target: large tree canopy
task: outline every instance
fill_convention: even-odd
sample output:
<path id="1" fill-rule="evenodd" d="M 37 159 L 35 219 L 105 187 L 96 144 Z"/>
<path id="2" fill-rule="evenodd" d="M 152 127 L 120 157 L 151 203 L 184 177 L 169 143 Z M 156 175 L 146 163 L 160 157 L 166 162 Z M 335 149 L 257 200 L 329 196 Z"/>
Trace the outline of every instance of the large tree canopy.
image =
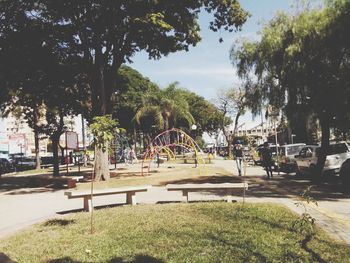
<path id="1" fill-rule="evenodd" d="M 334 121 L 344 117 L 349 110 L 348 106 L 350 101 L 350 79 L 348 74 L 350 67 L 350 41 L 346 33 L 350 24 L 350 1 L 339 0 L 330 2 L 323 9 L 307 10 L 293 16 L 279 13 L 263 30 L 261 40 L 254 42 L 245 42 L 238 48 L 234 49 L 232 56 L 233 62 L 237 66 L 239 75 L 245 80 L 247 98 L 252 109 L 257 112 L 263 103 L 267 103 L 280 108 L 286 105 L 286 114 L 302 109 L 304 114 L 308 111 L 313 111 L 319 119 L 322 131 L 321 152 L 325 153 L 329 144 L 330 126 L 338 123 Z M 322 169 L 325 159 L 325 154 L 321 154 L 322 158 L 318 158 L 319 173 Z"/>
<path id="2" fill-rule="evenodd" d="M 230 31 L 239 30 L 241 26 L 246 20 L 248 14 L 240 6 L 237 0 L 190 0 L 174 1 L 166 0 L 162 1 L 154 0 L 147 1 L 131 0 L 112 1 L 108 0 L 26 0 L 2 0 L 0 4 L 0 38 L 3 33 L 17 30 L 28 20 L 40 24 L 47 33 L 43 43 L 57 42 L 57 50 L 65 49 L 67 54 L 74 58 L 80 57 L 83 61 L 81 69 L 87 78 L 90 91 L 90 117 L 107 114 L 112 112 L 113 95 L 117 88 L 116 72 L 124 62 L 131 61 L 132 57 L 136 52 L 143 51 L 147 52 L 152 59 L 157 59 L 170 53 L 183 50 L 188 50 L 190 46 L 195 46 L 200 40 L 198 16 L 201 11 L 212 13 L 214 17 L 209 26 L 211 30 L 216 31 L 222 29 Z M 102 161 L 107 158 L 97 158 Z M 28 35 L 32 34 L 29 29 Z M 105 173 L 110 173 L 106 169 Z"/>
<path id="3" fill-rule="evenodd" d="M 221 28 L 232 31 L 239 28 L 246 21 L 247 13 L 240 6 L 237 0 L 223 1 L 198 0 L 194 1 L 141 1 L 137 0 L 113 1 L 106 0 L 102 1 L 52 0 L 37 0 L 38 3 L 33 10 L 28 10 L 23 14 L 30 15 L 32 19 L 40 19 L 54 25 L 55 29 L 61 32 L 65 37 L 62 41 L 62 45 L 69 46 L 73 52 L 81 54 L 85 59 L 86 71 L 91 79 L 93 115 L 105 114 L 111 111 L 110 98 L 116 87 L 115 73 L 122 63 L 130 60 L 135 53 L 143 50 L 147 52 L 150 58 L 157 59 L 164 55 L 181 50 L 188 50 L 189 46 L 193 46 L 200 41 L 198 15 L 202 9 L 214 14 L 213 20 L 210 24 L 210 28 L 215 31 Z M 13 6 L 12 1 L 6 1 L 9 6 Z"/>

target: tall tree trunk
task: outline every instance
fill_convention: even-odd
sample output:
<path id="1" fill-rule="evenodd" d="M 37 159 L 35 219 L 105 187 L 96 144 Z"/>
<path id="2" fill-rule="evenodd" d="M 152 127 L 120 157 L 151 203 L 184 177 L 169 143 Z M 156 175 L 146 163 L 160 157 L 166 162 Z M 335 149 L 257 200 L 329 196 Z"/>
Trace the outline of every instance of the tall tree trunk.
<path id="1" fill-rule="evenodd" d="M 238 112 L 236 115 L 235 119 L 234 126 L 233 136 L 235 137 L 237 132 L 238 124 L 239 119 L 241 115 L 241 112 Z"/>
<path id="2" fill-rule="evenodd" d="M 108 161 L 108 144 L 107 142 L 104 150 L 96 145 L 95 148 L 95 180 L 98 181 L 105 180 L 105 181 L 110 179 L 110 175 Z"/>
<path id="3" fill-rule="evenodd" d="M 95 61 L 95 83 L 94 88 L 99 97 L 98 103 L 99 103 L 98 111 L 98 115 L 102 116 L 107 114 L 107 100 L 106 95 L 105 78 L 104 74 L 105 72 L 105 68 L 103 62 L 103 55 L 101 50 L 96 49 Z M 108 157 L 108 145 L 105 151 L 95 146 L 95 170 L 96 180 L 106 180 L 110 179 L 110 175 Z"/>
<path id="4" fill-rule="evenodd" d="M 52 142 L 53 156 L 53 176 L 59 176 L 59 169 L 60 159 L 58 158 L 59 144 L 59 136 L 58 136 L 55 134 L 50 137 Z"/>
<path id="5" fill-rule="evenodd" d="M 40 140 L 39 135 L 39 126 L 38 128 L 39 120 L 39 110 L 38 105 L 35 105 L 33 109 L 33 125 L 34 137 L 35 151 L 36 169 L 41 169 L 40 162 L 40 148 L 39 142 Z"/>
<path id="6" fill-rule="evenodd" d="M 36 168 L 37 169 L 41 169 L 40 160 L 40 148 L 39 141 L 40 143 L 39 133 L 37 129 L 34 129 L 34 135 L 35 151 Z"/>
<path id="7" fill-rule="evenodd" d="M 330 119 L 327 113 L 321 113 L 320 116 L 320 123 L 322 136 L 321 141 L 321 147 L 318 155 L 316 167 L 314 172 L 313 173 L 313 179 L 317 182 L 321 181 L 322 177 L 322 173 L 325 163 L 327 155 L 327 149 L 329 148 L 330 128 Z"/>

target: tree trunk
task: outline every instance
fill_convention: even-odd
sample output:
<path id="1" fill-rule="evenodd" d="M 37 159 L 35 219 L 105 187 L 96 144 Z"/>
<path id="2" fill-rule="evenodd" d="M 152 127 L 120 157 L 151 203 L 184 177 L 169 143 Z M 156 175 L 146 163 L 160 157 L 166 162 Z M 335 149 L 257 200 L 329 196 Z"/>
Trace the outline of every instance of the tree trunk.
<path id="1" fill-rule="evenodd" d="M 238 112 L 235 118 L 235 122 L 234 127 L 233 135 L 235 138 L 237 131 L 238 123 L 239 117 L 240 119 L 241 114 L 242 113 Z"/>
<path id="2" fill-rule="evenodd" d="M 34 135 L 35 151 L 36 168 L 37 169 L 41 169 L 40 160 L 40 154 L 39 141 L 40 143 L 39 133 L 37 129 L 35 129 L 34 131 Z"/>
<path id="3" fill-rule="evenodd" d="M 39 140 L 40 142 L 39 133 L 39 125 L 38 127 L 39 119 L 39 110 L 38 105 L 35 105 L 33 108 L 33 125 L 34 137 L 35 151 L 36 169 L 41 169 L 40 162 L 40 157 Z"/>
<path id="4" fill-rule="evenodd" d="M 54 135 L 50 137 L 52 142 L 53 156 L 53 176 L 59 176 L 59 167 L 60 161 L 58 157 L 59 145 L 59 136 Z"/>
<path id="5" fill-rule="evenodd" d="M 110 179 L 110 174 L 108 162 L 108 143 L 106 143 L 106 148 L 105 150 L 97 146 L 95 146 L 95 159 L 94 163 L 95 167 L 95 180 L 98 181 L 104 180 L 105 181 Z"/>
<path id="6" fill-rule="evenodd" d="M 320 115 L 320 123 L 322 136 L 321 141 L 321 146 L 320 150 L 318 154 L 317 163 L 315 169 L 313 173 L 313 178 L 316 182 L 320 182 L 322 178 L 322 172 L 325 164 L 327 153 L 327 149 L 329 148 L 330 128 L 330 123 L 328 115 L 324 113 Z"/>

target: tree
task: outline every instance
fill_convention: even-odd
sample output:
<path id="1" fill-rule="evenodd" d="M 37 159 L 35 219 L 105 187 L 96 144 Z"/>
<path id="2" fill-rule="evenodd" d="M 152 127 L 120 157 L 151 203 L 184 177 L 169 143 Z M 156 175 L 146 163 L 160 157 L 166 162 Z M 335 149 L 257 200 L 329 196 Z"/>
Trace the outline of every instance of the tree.
<path id="1" fill-rule="evenodd" d="M 286 102 L 289 110 L 300 105 L 304 105 L 312 110 L 317 116 L 319 120 L 322 134 L 321 145 L 321 153 L 318 159 L 316 174 L 320 174 L 323 168 L 329 143 L 330 127 L 336 123 L 332 121 L 348 112 L 349 96 L 349 77 L 346 73 L 349 69 L 349 41 L 345 33 L 350 24 L 350 19 L 348 15 L 350 7 L 350 2 L 340 0 L 331 2 L 323 9 L 307 10 L 294 16 L 289 16 L 285 14 L 279 14 L 264 28 L 261 40 L 254 42 L 246 42 L 233 52 L 232 57 L 234 63 L 237 67 L 239 75 L 245 80 L 245 88 L 252 107 L 255 111 L 264 101 L 276 107 L 282 108 Z M 251 77 L 253 72 L 256 77 Z"/>
<path id="2" fill-rule="evenodd" d="M 193 117 L 190 112 L 189 106 L 181 90 L 177 88 L 177 82 L 171 84 L 166 88 L 157 92 L 152 92 L 146 95 L 144 98 L 142 107 L 138 110 L 135 116 L 135 120 L 137 124 L 144 127 L 153 125 L 158 124 L 158 130 L 167 130 L 176 127 L 190 127 L 195 121 Z M 150 117 L 155 121 L 152 123 L 142 122 L 142 119 L 145 120 L 145 118 Z"/>
<path id="3" fill-rule="evenodd" d="M 93 121 L 90 126 L 90 129 L 94 137 L 95 151 L 95 167 L 94 171 L 95 171 L 94 179 L 98 181 L 102 180 L 106 180 L 110 179 L 109 177 L 110 173 L 103 173 L 104 170 L 109 169 L 108 164 L 108 159 L 100 161 L 98 158 L 102 158 L 109 155 L 102 154 L 98 154 L 96 151 L 108 152 L 109 143 L 114 137 L 116 132 L 117 122 L 112 119 L 110 115 L 94 117 Z M 97 169 L 96 165 L 104 165 L 107 164 L 106 168 Z"/>
<path id="4" fill-rule="evenodd" d="M 205 132 L 212 134 L 216 134 L 220 126 L 221 121 L 220 117 L 221 115 L 217 107 L 212 103 L 208 101 L 202 97 L 196 94 L 185 89 L 181 88 L 179 91 L 187 102 L 189 106 L 189 111 L 193 117 L 195 121 L 197 127 L 196 132 L 197 136 L 201 136 Z"/>
<path id="5" fill-rule="evenodd" d="M 129 135 L 134 135 L 134 123 L 129 120 L 133 119 L 137 111 L 142 105 L 142 99 L 145 94 L 158 92 L 159 90 L 158 86 L 152 82 L 147 78 L 143 76 L 137 71 L 127 66 L 123 65 L 118 71 L 117 77 L 117 81 L 118 85 L 114 97 L 113 117 L 118 120 L 119 127 L 126 129 Z"/>
<path id="6" fill-rule="evenodd" d="M 244 92 L 240 89 L 231 88 L 219 91 L 218 96 L 216 100 L 216 104 L 223 116 L 220 127 L 223 134 L 228 144 L 228 148 L 231 148 L 232 139 L 236 136 L 237 129 L 240 116 L 244 114 L 246 106 L 245 101 L 245 97 Z M 232 123 L 231 117 L 234 117 L 234 130 L 230 134 L 226 127 Z M 230 149 L 229 154 L 231 155 Z"/>
<path id="7" fill-rule="evenodd" d="M 81 106 L 87 95 L 80 69 L 80 58 L 69 53 L 67 48 L 61 45 L 57 39 L 60 37 L 52 26 L 39 20 L 31 19 L 25 14 L 25 8 L 33 8 L 29 2 L 20 2 L 12 3 L 8 9 L 4 0 L 0 5 L 1 19 L 0 34 L 1 82 L 8 95 L 7 101 L 3 104 L 10 110 L 20 110 L 28 124 L 34 131 L 37 168 L 40 168 L 39 143 L 40 135 L 44 134 L 50 137 L 53 143 L 54 165 L 54 175 L 59 175 L 58 160 L 59 137 L 64 131 L 64 117 L 81 112 Z"/>
<path id="8" fill-rule="evenodd" d="M 198 15 L 202 10 L 213 14 L 213 20 L 210 24 L 210 29 L 216 31 L 222 28 L 229 31 L 238 30 L 245 21 L 248 15 L 240 6 L 237 0 L 218 1 L 210 0 L 201 0 L 180 2 L 176 1 L 146 1 L 130 0 L 126 1 L 66 0 L 59 1 L 50 0 L 17 1 L 6 0 L 2 2 L 2 19 L 11 24 L 20 23 L 23 17 L 52 26 L 59 37 L 60 46 L 68 48 L 72 54 L 81 56 L 84 62 L 83 69 L 88 78 L 91 97 L 91 116 L 101 116 L 112 112 L 112 96 L 117 87 L 116 78 L 116 72 L 124 62 L 129 61 L 135 53 L 143 50 L 147 52 L 150 58 L 156 59 L 173 52 L 184 50 L 188 50 L 190 46 L 195 46 L 200 40 L 198 20 Z M 19 14 L 18 19 L 13 19 L 13 14 Z"/>

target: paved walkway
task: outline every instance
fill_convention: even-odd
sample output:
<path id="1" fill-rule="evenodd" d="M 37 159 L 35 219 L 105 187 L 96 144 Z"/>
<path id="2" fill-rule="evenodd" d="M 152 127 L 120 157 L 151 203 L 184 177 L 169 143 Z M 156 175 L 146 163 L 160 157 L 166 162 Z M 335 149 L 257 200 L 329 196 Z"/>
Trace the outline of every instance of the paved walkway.
<path id="1" fill-rule="evenodd" d="M 49 218 L 62 216 L 69 212 L 80 211 L 82 207 L 82 200 L 68 199 L 64 196 L 64 190 L 51 190 L 49 191 L 45 188 L 24 188 L 11 191 L 0 192 L 0 239 L 34 223 L 43 221 Z M 315 217 L 317 224 L 328 232 L 334 237 L 349 244 L 350 244 L 350 196 L 347 196 L 337 191 L 337 182 L 330 184 L 326 184 L 320 187 L 315 187 L 312 192 L 318 201 L 318 206 L 312 205 L 308 205 L 308 213 Z M 306 180 L 297 180 L 291 175 L 284 175 L 276 176 L 271 180 L 266 180 L 264 171 L 259 167 L 247 167 L 247 175 L 243 179 L 249 182 L 249 190 L 246 197 L 246 202 L 270 202 L 283 204 L 300 215 L 303 212 L 301 208 L 296 207 L 295 203 L 299 194 L 310 183 Z M 184 198 L 180 192 L 168 192 L 162 187 L 153 187 L 148 193 L 138 193 L 137 198 L 140 203 L 150 203 L 176 201 L 184 201 Z M 117 196 L 107 196 L 94 198 L 94 206 L 100 206 L 110 204 L 125 203 L 125 195 L 119 195 Z M 218 200 L 223 199 L 224 194 L 217 192 L 204 192 L 200 193 L 190 193 L 189 200 Z M 233 161 L 216 160 L 214 166 L 222 167 L 236 175 L 236 171 Z M 236 179 L 239 177 L 234 176 L 227 179 Z M 242 197 L 237 197 L 238 201 L 242 200 Z"/>

